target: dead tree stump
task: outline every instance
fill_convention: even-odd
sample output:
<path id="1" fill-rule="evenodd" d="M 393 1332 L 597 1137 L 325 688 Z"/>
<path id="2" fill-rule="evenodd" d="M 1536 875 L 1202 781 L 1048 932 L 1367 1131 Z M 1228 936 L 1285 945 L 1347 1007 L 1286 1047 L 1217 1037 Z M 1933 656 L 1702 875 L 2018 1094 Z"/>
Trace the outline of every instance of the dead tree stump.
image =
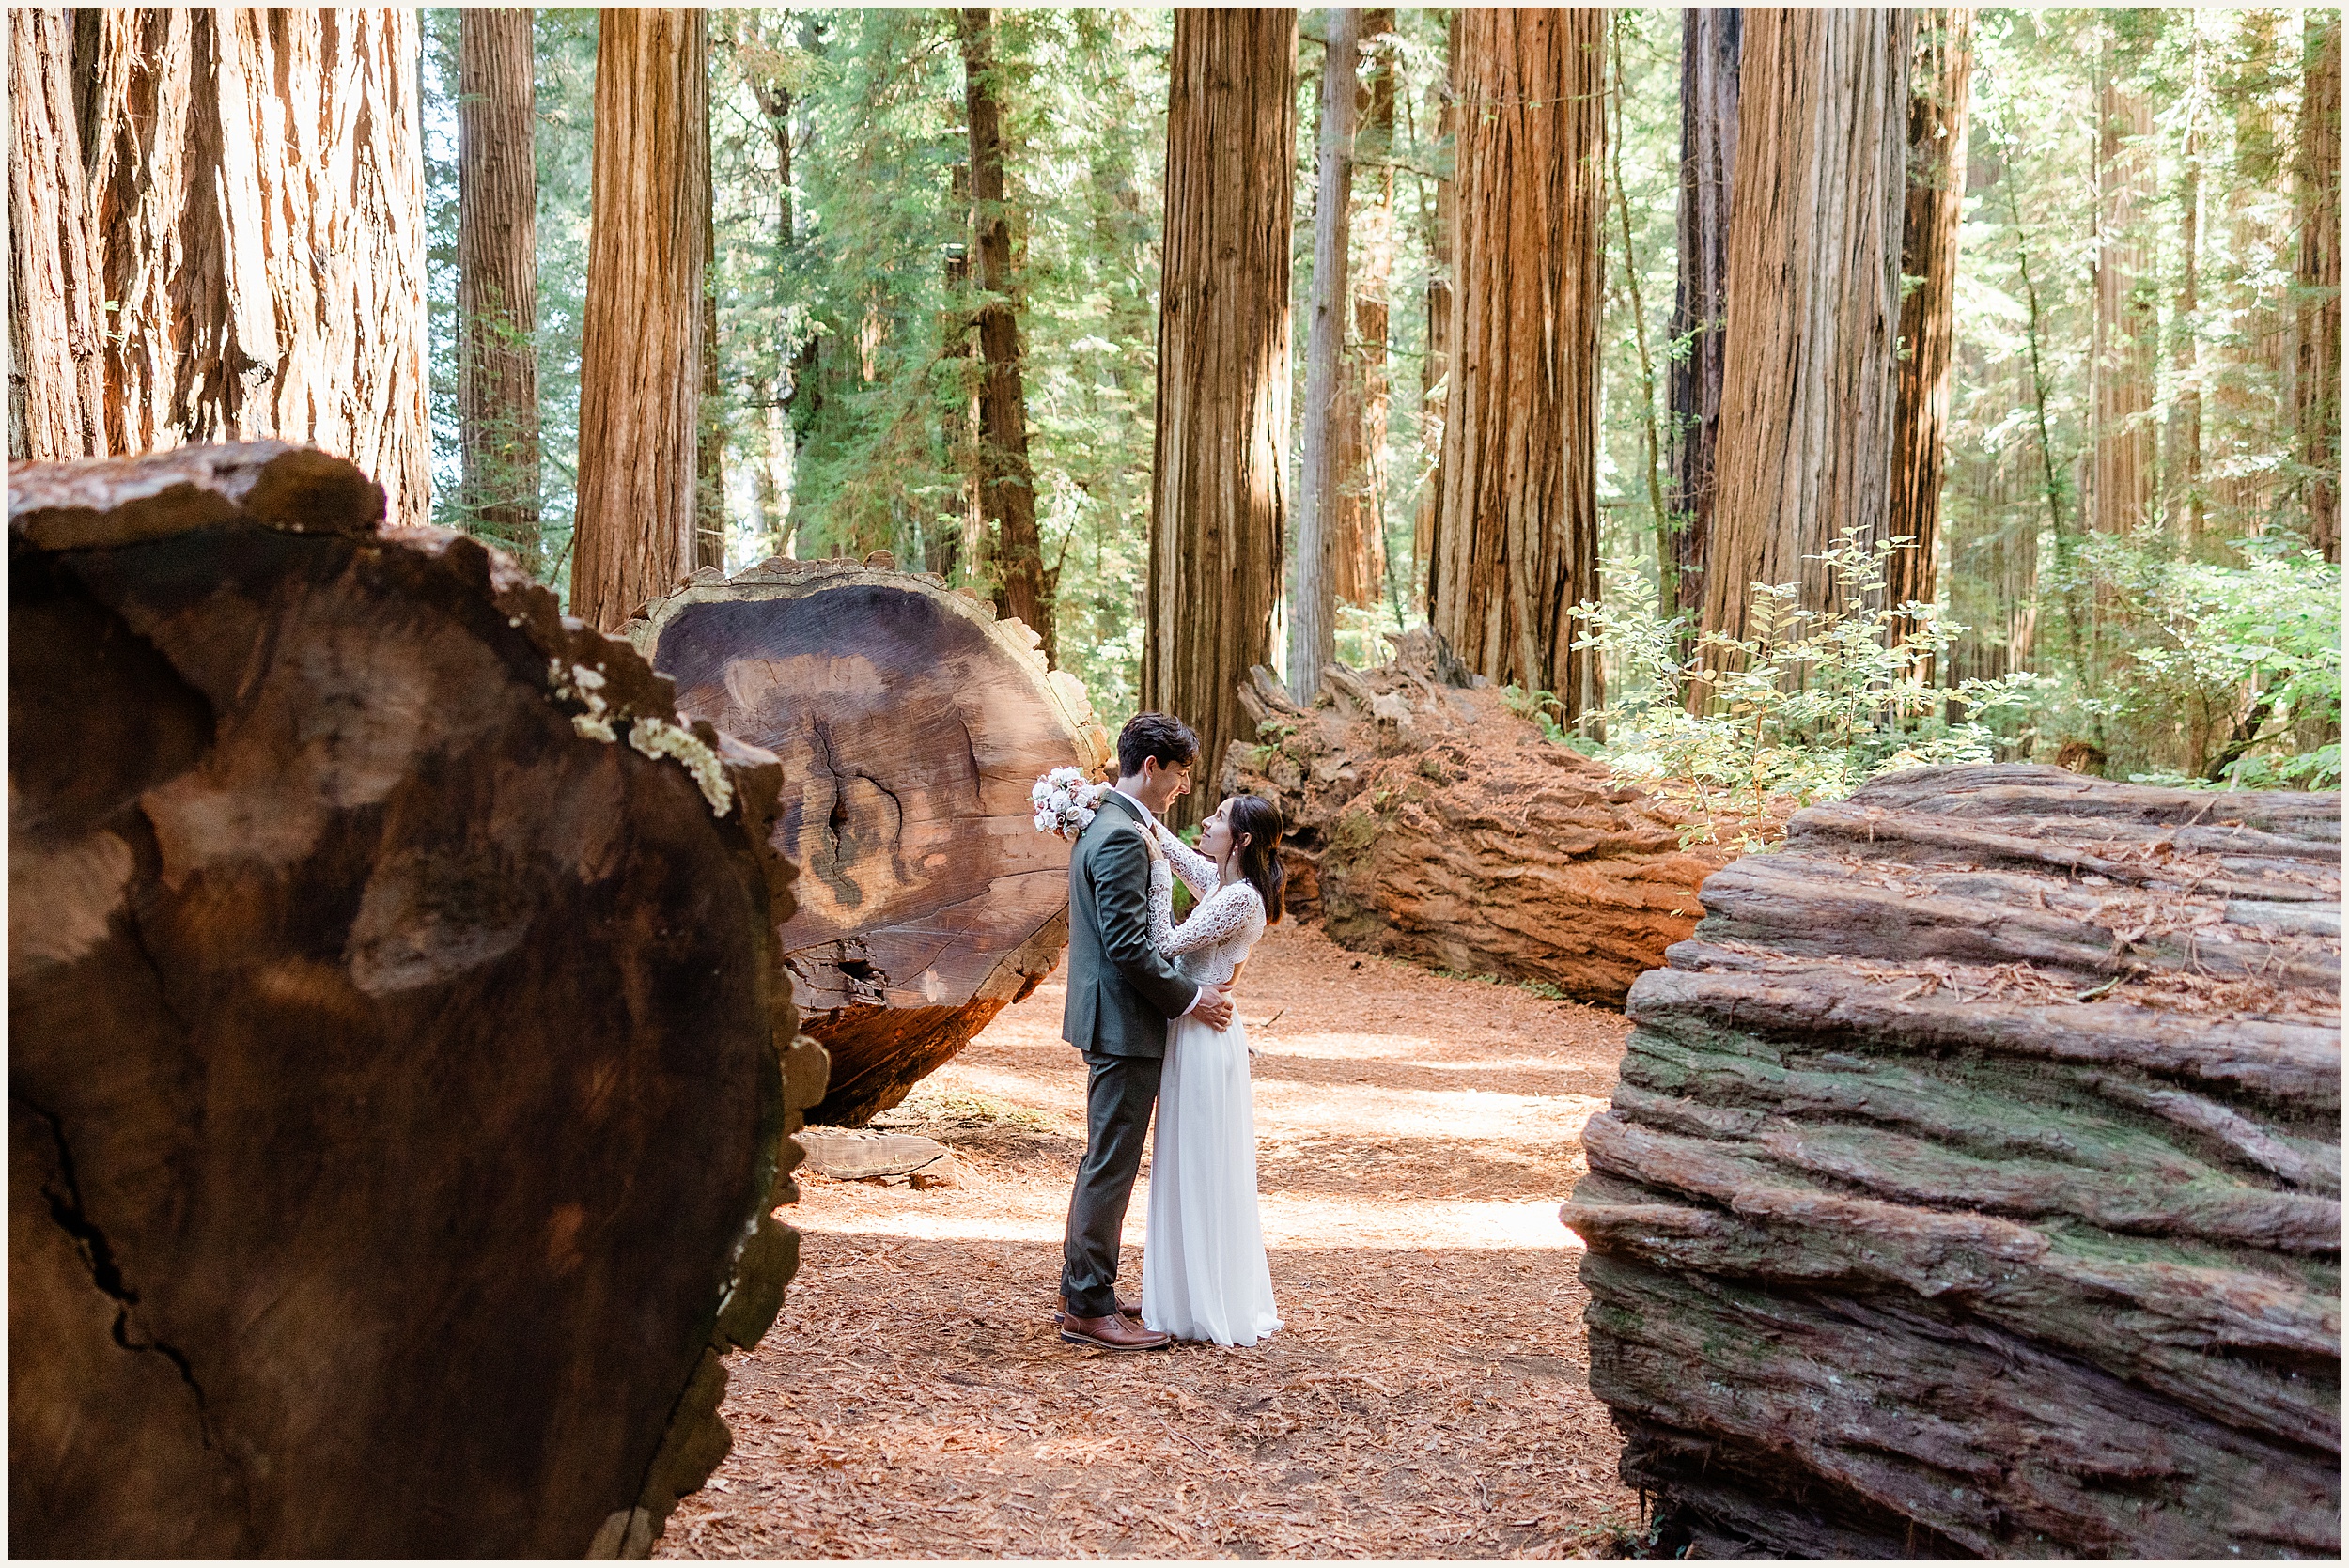
<path id="1" fill-rule="evenodd" d="M 1489 685 L 1472 686 L 1437 637 L 1423 629 L 1405 635 L 1389 665 L 1360 671 L 1330 664 L 1311 707 L 1295 704 L 1268 670 L 1255 669 L 1241 702 L 1257 725 L 1258 739 L 1228 749 L 1221 786 L 1273 799 L 1290 828 L 1282 850 L 1293 908 L 1344 946 L 1464 972 L 1548 985 L 1575 999 L 1620 1007 L 1634 980 L 1697 927 L 1700 884 L 1736 853 L 1724 846 L 1746 832 L 1775 838 L 1780 819 L 1724 817 L 1711 825 L 1674 801 L 1612 782 L 1605 766 L 1550 739 Z"/>
<path id="2" fill-rule="evenodd" d="M 1626 1435 L 1625 1480 L 1656 1495 L 1705 1555 L 2258 1557 L 2337 1555 L 2340 1548 L 2341 796 L 2177 791 L 2110 784 L 2044 767 L 1911 769 L 1794 816 L 1784 849 L 1738 861 L 1706 882 L 1704 924 L 1631 991 L 1634 1029 L 1615 1100 L 1584 1135 L 1592 1171 L 1562 1216 L 1587 1243 L 1593 1384 Z"/>
<path id="3" fill-rule="evenodd" d="M 671 1507 L 725 1454 L 723 1351 L 756 1342 L 776 1313 L 797 1247 L 770 1211 L 788 1199 L 786 1108 L 821 1094 L 821 1050 L 801 1041 L 774 970 L 772 925 L 790 891 L 766 839 L 780 775 L 773 759 L 678 716 L 634 650 L 561 615 L 553 597 L 466 536 L 383 527 L 383 492 L 341 459 L 263 442 L 10 471 L 9 1086 L 9 1549 L 37 1556 L 554 1557 L 646 1552 Z"/>
<path id="4" fill-rule="evenodd" d="M 627 629 L 659 671 L 675 680 L 679 709 L 778 754 L 786 781 L 772 830 L 775 848 L 803 872 L 779 940 L 812 1035 L 831 1053 L 831 1088 L 810 1121 L 855 1126 L 894 1106 L 1056 967 L 1066 944 L 1066 845 L 1034 829 L 1030 791 L 1037 776 L 1055 767 L 1099 768 L 1111 751 L 1080 682 L 1047 666 L 1033 630 L 931 575 L 898 571 L 885 551 L 866 561 L 774 559 L 727 579 L 707 570 Z"/>

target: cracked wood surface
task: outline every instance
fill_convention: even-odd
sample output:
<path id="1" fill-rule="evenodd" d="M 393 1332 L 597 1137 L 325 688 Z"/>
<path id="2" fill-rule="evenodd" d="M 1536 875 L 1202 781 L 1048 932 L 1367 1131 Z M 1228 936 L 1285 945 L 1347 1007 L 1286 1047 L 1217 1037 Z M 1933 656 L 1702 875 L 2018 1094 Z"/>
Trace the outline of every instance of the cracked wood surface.
<path id="1" fill-rule="evenodd" d="M 772 928 L 790 889 L 765 834 L 780 777 L 772 757 L 677 718 L 664 683 L 630 648 L 561 615 L 552 596 L 464 536 L 383 526 L 384 494 L 348 462 L 265 442 L 105 462 L 10 469 L 9 1549 L 33 1556 L 559 1556 L 646 1550 L 669 1510 L 726 1452 L 720 1351 L 756 1342 L 779 1306 L 797 1242 L 770 1212 L 787 1199 L 786 1110 L 820 1095 L 823 1065 L 776 980 Z"/>
<path id="2" fill-rule="evenodd" d="M 773 847 L 804 873 L 779 942 L 810 1032 L 831 1052 L 830 1091 L 810 1120 L 856 1126 L 892 1106 L 1056 966 L 1066 944 L 1066 845 L 1034 829 L 1030 789 L 1053 767 L 1098 768 L 1110 748 L 1075 677 L 1049 668 L 1032 630 L 928 574 L 899 571 L 885 551 L 866 561 L 774 559 L 726 579 L 707 570 L 628 629 L 637 644 L 677 686 L 678 708 L 775 753 L 786 780 L 772 829 Z"/>
<path id="3" fill-rule="evenodd" d="M 1594 1385 L 1626 1434 L 1625 1480 L 1659 1495 L 1684 1538 L 1708 1555 L 2333 1556 L 2340 1546 L 2340 796 L 2175 791 L 2108 784 L 2049 768 L 2007 766 L 1912 769 L 1795 816 L 1783 848 L 1726 866 L 1703 886 L 1707 920 L 1630 992 L 1633 1034 L 1612 1106 L 1584 1134 L 1592 1170 L 1563 1215 L 1590 1247 Z"/>

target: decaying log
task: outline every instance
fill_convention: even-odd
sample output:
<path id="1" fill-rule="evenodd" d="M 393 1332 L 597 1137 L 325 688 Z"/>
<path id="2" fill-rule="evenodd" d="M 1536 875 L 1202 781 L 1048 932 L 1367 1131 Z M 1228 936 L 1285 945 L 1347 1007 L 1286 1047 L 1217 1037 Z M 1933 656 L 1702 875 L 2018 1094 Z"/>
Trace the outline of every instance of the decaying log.
<path id="1" fill-rule="evenodd" d="M 1589 1246 L 1593 1382 L 1627 1438 L 1623 1469 L 1707 1556 L 2337 1556 L 2341 1544 L 2341 796 L 2170 791 L 2106 784 L 2053 768 L 2008 766 L 1912 769 L 1796 815 L 1781 850 L 1738 861 L 1704 884 L 1705 923 L 1631 990 L 1633 1031 L 1614 1104 L 1585 1131 L 1592 1171 L 1562 1215 Z"/>
<path id="2" fill-rule="evenodd" d="M 1034 828 L 1030 790 L 1053 767 L 1100 768 L 1111 750 L 1080 682 L 1048 667 L 1033 630 L 931 575 L 899 571 L 885 551 L 865 561 L 773 559 L 727 579 L 708 569 L 630 625 L 629 634 L 677 688 L 679 709 L 778 754 L 786 782 L 772 831 L 776 849 L 804 873 L 780 939 L 810 1033 L 831 1052 L 831 1088 L 810 1121 L 856 1126 L 900 1102 L 915 1083 L 949 1060 L 1003 1007 L 1025 997 L 1057 964 L 1066 943 L 1066 846 Z"/>
<path id="3" fill-rule="evenodd" d="M 1291 906 L 1347 948 L 1418 960 L 1458 971 L 1547 984 L 1577 999 L 1620 1006 L 1633 981 L 1696 928 L 1699 885 L 1732 857 L 1740 833 L 1775 837 L 1778 819 L 1707 821 L 1675 802 L 1612 782 L 1605 766 L 1545 737 L 1536 722 L 1511 710 L 1499 689 L 1472 680 L 1435 635 L 1422 628 L 1400 638 L 1390 664 L 1362 672 L 1330 664 L 1312 707 L 1298 706 L 1268 671 L 1256 670 L 1241 697 L 1259 738 L 1228 749 L 1221 787 L 1272 798 L 1292 829 L 1282 846 Z"/>
<path id="4" fill-rule="evenodd" d="M 550 1557 L 645 1552 L 669 1511 L 726 1452 L 722 1355 L 766 1331 L 796 1262 L 796 1237 L 770 1212 L 794 1196 L 786 1130 L 822 1092 L 822 1051 L 801 1040 L 774 969 L 773 921 L 791 894 L 766 834 L 781 776 L 773 758 L 676 715 L 666 685 L 628 647 L 561 615 L 554 597 L 464 536 L 383 527 L 384 493 L 346 461 L 261 442 L 119 461 L 12 467 L 9 478 L 9 1550 L 37 1556 Z"/>

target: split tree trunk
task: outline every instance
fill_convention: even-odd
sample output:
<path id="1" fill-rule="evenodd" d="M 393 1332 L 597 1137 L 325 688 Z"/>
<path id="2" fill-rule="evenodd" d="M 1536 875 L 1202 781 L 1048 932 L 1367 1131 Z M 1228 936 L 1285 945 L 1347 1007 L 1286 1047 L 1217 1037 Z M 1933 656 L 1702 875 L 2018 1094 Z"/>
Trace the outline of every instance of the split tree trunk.
<path id="1" fill-rule="evenodd" d="M 1312 296 L 1309 308 L 1304 426 L 1294 568 L 1288 594 L 1287 680 L 1292 691 L 1309 691 L 1333 655 L 1337 526 L 1346 475 L 1344 458 L 1353 438 L 1353 409 L 1346 395 L 1345 337 L 1350 294 L 1347 277 L 1361 12 L 1354 8 L 1326 8 L 1325 68 L 1320 89 Z"/>
<path id="2" fill-rule="evenodd" d="M 464 513 L 470 525 L 510 550 L 534 576 L 540 570 L 540 458 L 536 344 L 537 302 L 535 101 L 532 9 L 481 8 L 461 11 L 459 64 L 458 401 Z"/>
<path id="3" fill-rule="evenodd" d="M 1737 8 L 1688 7 L 1683 9 L 1681 102 L 1682 114 L 1677 285 L 1672 341 L 1688 345 L 1686 356 L 1673 358 L 1669 380 L 1672 489 L 1672 551 L 1679 611 L 1702 613 L 1716 490 L 1716 454 L 1723 380 L 1731 203 L 1737 146 L 1739 69 L 1744 11 Z"/>
<path id="4" fill-rule="evenodd" d="M 2090 527 L 2101 533 L 2125 534 L 2143 525 L 2151 517 L 2156 453 L 2152 407 L 2155 313 L 2153 300 L 2141 285 L 2145 271 L 2144 206 L 2155 197 L 2152 106 L 2143 93 L 2116 80 L 2117 45 L 2108 41 L 2100 59 L 2096 168 L 2098 196 L 2091 365 L 2093 431 L 2088 505 Z"/>
<path id="5" fill-rule="evenodd" d="M 571 590 L 572 613 L 611 630 L 692 569 L 702 349 L 708 160 L 707 13 L 699 10 L 608 8 L 599 12 L 587 287 L 583 327 L 577 516 Z"/>
<path id="6" fill-rule="evenodd" d="M 1901 299 L 1889 536 L 1913 539 L 1911 547 L 1895 552 L 1885 565 L 1888 603 L 1934 602 L 1939 550 L 1939 525 L 1961 213 L 1965 189 L 1973 13 L 1968 8 L 1934 8 L 1919 12 L 1908 110 L 1906 198 L 1901 273 L 1908 283 Z M 1892 623 L 1896 637 L 1906 630 L 1906 619 Z"/>
<path id="7" fill-rule="evenodd" d="M 1197 730 L 1206 758 L 1216 758 L 1245 728 L 1237 694 L 1251 666 L 1268 661 L 1286 522 L 1291 369 L 1290 258 L 1297 25 L 1294 9 L 1178 8 L 1171 60 L 1146 637 L 1142 680 L 1143 706 L 1182 716 Z M 1200 788 L 1176 804 L 1175 820 L 1196 820 L 1210 792 Z"/>
<path id="8" fill-rule="evenodd" d="M 1851 528 L 1869 545 L 1885 536 L 1890 498 L 1912 13 L 1886 8 L 1801 9 L 1759 7 L 1745 13 L 1739 76 L 1739 121 L 1729 262 L 1726 352 L 1703 625 L 1706 631 L 1747 636 L 1753 583 L 1799 583 L 1802 607 L 1837 610 L 1841 590 L 1817 556 Z"/>
<path id="9" fill-rule="evenodd" d="M 1601 706 L 1600 675 L 1568 612 L 1575 603 L 1598 597 L 1595 471 L 1598 345 L 1602 272 L 1605 14 L 1597 9 L 1463 9 L 1456 64 L 1455 273 L 1433 624 L 1472 671 L 1555 695 L 1566 719 Z"/>
<path id="10" fill-rule="evenodd" d="M 1080 683 L 1048 666 L 1032 630 L 935 578 L 897 570 L 885 551 L 867 562 L 771 560 L 725 581 L 711 572 L 656 606 L 630 634 L 677 689 L 679 710 L 776 753 L 789 791 L 772 825 L 775 851 L 801 869 L 796 909 L 779 931 L 780 955 L 807 1011 L 803 1027 L 832 1053 L 831 1089 L 810 1120 L 858 1126 L 893 1106 L 1055 967 L 1066 944 L 1067 846 L 1034 829 L 1030 789 L 1053 767 L 1100 768 L 1111 753 Z"/>
<path id="11" fill-rule="evenodd" d="M 54 460 L 105 454 L 103 318 L 94 210 L 89 199 L 76 101 L 75 11 L 27 8 L 10 13 L 8 63 L 9 136 L 8 164 L 9 298 L 8 454 L 11 459 Z"/>
<path id="12" fill-rule="evenodd" d="M 1365 198 L 1350 207 L 1349 226 L 1362 260 L 1359 271 L 1349 267 L 1355 351 L 1345 359 L 1347 411 L 1332 536 L 1332 592 L 1340 602 L 1364 607 L 1377 605 L 1388 574 L 1384 509 L 1390 485 L 1387 448 L 1392 392 L 1389 361 L 1390 282 L 1394 252 L 1395 171 L 1392 161 L 1395 94 L 1394 10 L 1388 7 L 1361 11 L 1361 39 L 1371 41 L 1370 69 L 1357 101 L 1359 120 L 1354 174 Z"/>
<path id="13" fill-rule="evenodd" d="M 139 453 L 193 442 L 273 438 L 312 442 L 359 462 L 387 489 L 394 520 L 421 524 L 430 516 L 421 140 L 414 87 L 419 24 L 412 9 L 115 8 L 85 14 L 75 70 L 84 99 L 83 148 L 96 216 L 100 299 L 107 327 L 105 451 Z"/>
<path id="14" fill-rule="evenodd" d="M 1427 237 L 1430 263 L 1425 290 L 1425 325 L 1422 381 L 1422 457 L 1426 472 L 1413 522 L 1414 557 L 1423 578 L 1420 612 L 1432 621 L 1439 590 L 1438 540 L 1441 537 L 1442 466 L 1444 407 L 1449 396 L 1449 350 L 1454 296 L 1452 236 L 1455 222 L 1452 152 L 1455 147 L 1461 10 L 1455 8 L 1448 27 L 1446 78 L 1434 88 L 1439 147 L 1435 202 L 1430 212 Z"/>
<path id="15" fill-rule="evenodd" d="M 2338 11 L 2312 10 L 2303 17 L 2308 35 L 2300 148 L 2303 214 L 2296 269 L 2301 305 L 2297 375 L 2295 379 L 2310 541 L 2330 562 L 2340 562 L 2339 482 L 2341 465 L 2341 135 L 2342 53 L 2341 22 Z"/>
<path id="16" fill-rule="evenodd" d="M 1280 849 L 1293 914 L 1316 919 L 1341 945 L 1470 973 L 1551 986 L 1577 999 L 1619 1007 L 1632 982 L 1695 929 L 1698 885 L 1733 855 L 1714 842 L 1682 845 L 1703 819 L 1685 807 L 1610 783 L 1605 767 L 1548 740 L 1487 682 L 1479 686 L 1432 632 L 1422 627 L 1397 639 L 1396 658 L 1375 670 L 1329 665 L 1311 706 L 1298 704 L 1260 668 L 1242 700 L 1259 725 L 1259 744 L 1235 741 L 1222 760 L 1222 789 L 1273 800 L 1288 826 Z M 1776 831 L 1767 821 L 1723 823 L 1723 837 Z"/>
<path id="17" fill-rule="evenodd" d="M 997 612 L 1022 621 L 1040 635 L 1048 660 L 1055 655 L 1054 579 L 1042 561 L 1028 439 L 1010 225 L 1004 177 L 1001 108 L 995 78 L 994 9 L 970 7 L 961 12 L 973 220 L 984 301 L 976 323 L 984 373 L 979 400 L 979 499 L 988 536 L 987 547 L 998 582 Z"/>
<path id="18" fill-rule="evenodd" d="M 1586 1243 L 1592 1385 L 1626 1435 L 1625 1482 L 1659 1498 L 1667 1527 L 1706 1557 L 2276 1557 L 2337 1555 L 2340 1543 L 2340 796 L 2170 791 L 2108 784 L 2052 768 L 1988 766 L 1906 770 L 1796 816 L 1781 851 L 1737 861 L 1704 884 L 1705 923 L 1632 989 L 1630 1047 L 1612 1105 L 1584 1133 L 1592 1171 L 1562 1215 Z"/>
<path id="19" fill-rule="evenodd" d="M 9 948 L 9 1550 L 42 1557 L 550 1558 L 645 1551 L 673 1505 L 725 1454 L 723 1354 L 761 1338 L 795 1265 L 796 1239 L 770 1213 L 790 1197 L 789 1110 L 821 1095 L 822 1052 L 799 1042 L 773 946 L 791 873 L 766 846 L 781 775 L 773 758 L 677 718 L 662 684 L 630 648 L 564 620 L 555 598 L 465 535 L 382 529 L 383 492 L 344 461 L 263 442 L 10 474 L 10 881 Z"/>

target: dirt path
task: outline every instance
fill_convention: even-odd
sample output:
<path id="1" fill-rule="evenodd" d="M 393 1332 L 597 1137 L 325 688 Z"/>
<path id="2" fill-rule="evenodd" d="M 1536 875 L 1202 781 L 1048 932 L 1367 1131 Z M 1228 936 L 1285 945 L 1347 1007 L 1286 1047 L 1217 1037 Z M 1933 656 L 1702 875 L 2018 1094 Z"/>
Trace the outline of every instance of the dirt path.
<path id="1" fill-rule="evenodd" d="M 1261 946 L 1244 979 L 1241 1011 L 1264 1052 L 1255 1063 L 1262 1209 L 1283 1331 L 1249 1351 L 1193 1346 L 1123 1358 L 1064 1345 L 1051 1322 L 1069 1178 L 1082 1145 L 1082 1064 L 1057 1037 L 1063 990 L 1054 983 L 1011 1011 L 891 1118 L 955 1148 L 945 1183 L 907 1187 L 807 1178 L 787 1219 L 803 1232 L 801 1270 L 764 1349 L 735 1359 L 725 1411 L 738 1441 L 709 1486 L 679 1506 L 661 1556 L 872 1557 L 1544 1557 L 1605 1552 L 1636 1524 L 1637 1502 L 1614 1476 L 1618 1443 L 1604 1408 L 1587 1391 L 1574 1245 L 1555 1213 L 1581 1171 L 1579 1129 L 1610 1094 L 1626 1025 L 1618 1015 L 1345 953 L 1314 930 L 1281 926 Z M 1122 1289 L 1138 1296 L 1147 1175 L 1129 1217 Z"/>

